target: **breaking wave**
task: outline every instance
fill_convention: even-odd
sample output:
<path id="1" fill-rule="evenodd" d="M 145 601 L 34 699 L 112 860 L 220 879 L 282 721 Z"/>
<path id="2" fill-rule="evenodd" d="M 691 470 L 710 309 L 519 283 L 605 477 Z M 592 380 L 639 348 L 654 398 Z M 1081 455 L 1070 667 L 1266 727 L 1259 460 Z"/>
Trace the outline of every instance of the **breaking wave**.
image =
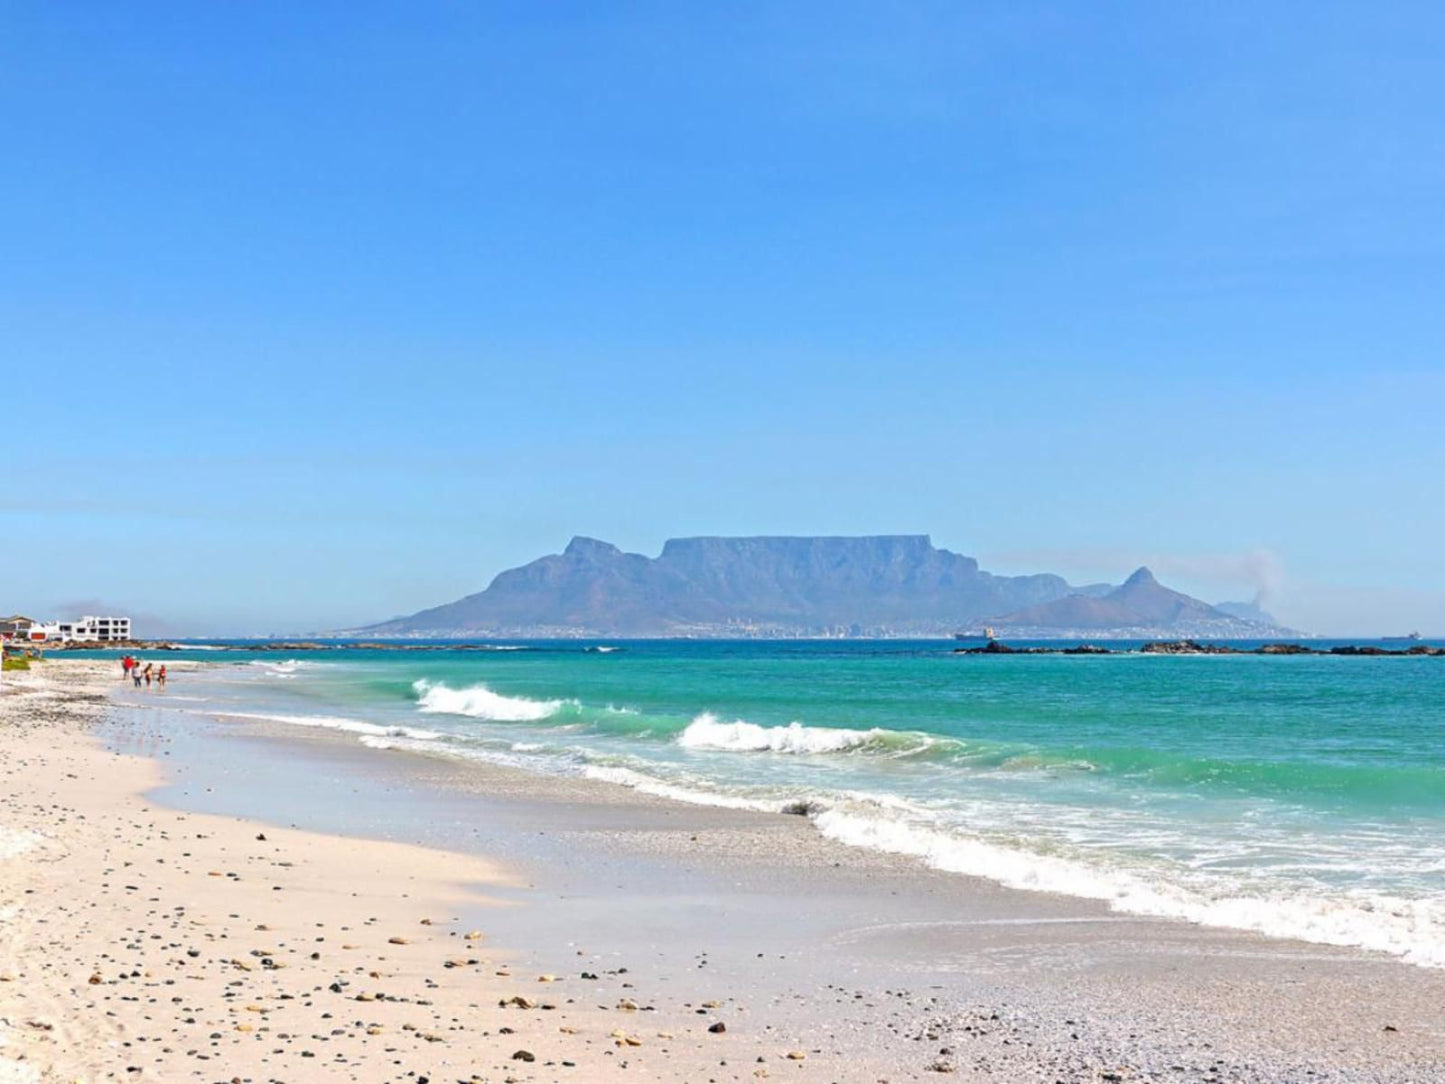
<path id="1" fill-rule="evenodd" d="M 739 752 L 773 752 L 797 755 L 837 753 L 870 748 L 897 755 L 923 750 L 932 743 L 925 735 L 879 729 L 860 730 L 807 726 L 799 722 L 769 727 L 743 721 L 723 722 L 711 713 L 701 713 L 676 737 L 677 744 L 688 749 Z"/>
<path id="2" fill-rule="evenodd" d="M 424 713 L 458 715 L 490 721 L 507 722 L 537 721 L 551 717 L 570 702 L 563 700 L 534 700 L 522 697 L 510 697 L 495 692 L 480 684 L 457 689 L 422 679 L 413 683 L 412 688 L 418 698 L 418 710 Z"/>

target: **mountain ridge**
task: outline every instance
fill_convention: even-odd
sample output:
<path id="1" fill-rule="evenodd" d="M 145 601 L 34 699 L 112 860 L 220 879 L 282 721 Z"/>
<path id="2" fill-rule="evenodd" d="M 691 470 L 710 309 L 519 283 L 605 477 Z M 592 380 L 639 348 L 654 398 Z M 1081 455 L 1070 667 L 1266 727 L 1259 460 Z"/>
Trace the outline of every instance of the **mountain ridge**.
<path id="1" fill-rule="evenodd" d="M 1095 584 L 1073 589 L 1062 577 L 1048 573 L 1003 577 L 980 569 L 975 558 L 934 547 L 928 534 L 860 536 L 696 536 L 666 540 L 657 558 L 626 552 L 613 544 L 583 535 L 574 536 L 564 550 L 497 574 L 486 589 L 448 603 L 356 630 L 373 636 L 597 637 L 938 636 L 984 620 L 1004 621 L 1043 616 L 1055 621 L 1076 613 L 1090 621 L 1062 627 L 1095 629 L 1102 614 L 1133 628 L 1141 618 L 1176 617 L 1232 628 L 1228 635 L 1241 636 L 1264 630 L 1162 586 L 1143 568 L 1118 588 Z"/>
<path id="2" fill-rule="evenodd" d="M 1206 603 L 1161 585 L 1147 566 L 1141 566 L 1118 587 L 1099 597 L 1075 594 L 998 617 L 996 624 L 1005 628 L 1065 628 L 1073 630 L 1109 630 L 1155 628 L 1171 631 L 1216 623 L 1223 625 L 1238 620 Z"/>

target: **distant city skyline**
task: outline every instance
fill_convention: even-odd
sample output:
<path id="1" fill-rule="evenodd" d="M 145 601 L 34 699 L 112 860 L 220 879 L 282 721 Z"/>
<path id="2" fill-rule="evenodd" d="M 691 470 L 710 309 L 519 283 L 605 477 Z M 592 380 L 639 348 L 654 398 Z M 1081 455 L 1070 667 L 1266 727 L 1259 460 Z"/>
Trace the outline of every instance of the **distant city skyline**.
<path id="1" fill-rule="evenodd" d="M 348 627 L 445 603 L 583 533 L 653 556 L 674 535 L 921 533 L 999 573 L 1057 572 L 1075 583 L 1120 580 L 1145 563 L 1167 584 L 1210 601 L 1264 598 L 1283 623 L 1323 635 L 1445 634 L 1444 426 L 1445 154 L 1438 118 L 1445 103 L 1445 13 L 1432 6 L 925 4 L 558 8 L 363 4 L 298 6 L 8 5 L 0 68 L 10 169 L 0 171 L 0 368 L 8 436 L 0 476 L 0 611 L 152 614 L 177 632 L 238 634 Z"/>

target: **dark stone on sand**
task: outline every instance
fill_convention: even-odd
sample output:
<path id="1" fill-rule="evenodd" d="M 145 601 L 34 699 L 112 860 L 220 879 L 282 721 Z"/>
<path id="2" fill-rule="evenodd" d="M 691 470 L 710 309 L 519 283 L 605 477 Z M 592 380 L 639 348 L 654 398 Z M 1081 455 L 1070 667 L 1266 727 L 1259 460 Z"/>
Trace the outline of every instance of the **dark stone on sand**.
<path id="1" fill-rule="evenodd" d="M 716 1034 L 721 1034 L 727 1031 L 726 1026 L 722 1021 L 718 1021 L 707 1028 L 709 1033 Z"/>
<path id="2" fill-rule="evenodd" d="M 525 1049 L 521 1049 L 514 1052 L 511 1059 L 530 1063 L 536 1060 L 535 1055 L 531 1052 Z"/>

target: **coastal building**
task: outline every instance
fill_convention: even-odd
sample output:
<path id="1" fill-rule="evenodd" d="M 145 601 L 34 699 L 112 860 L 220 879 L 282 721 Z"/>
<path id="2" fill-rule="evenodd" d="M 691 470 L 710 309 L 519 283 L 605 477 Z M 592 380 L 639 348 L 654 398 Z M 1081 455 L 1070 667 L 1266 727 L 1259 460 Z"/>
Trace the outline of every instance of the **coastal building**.
<path id="1" fill-rule="evenodd" d="M 0 619 L 0 641 L 7 642 L 30 642 L 32 632 L 38 625 L 43 629 L 43 625 L 31 618 L 17 614 Z M 41 639 L 45 638 L 42 631 Z"/>
<path id="2" fill-rule="evenodd" d="M 86 615 L 75 621 L 58 623 L 55 627 L 56 633 L 54 638 L 67 641 L 100 642 L 129 640 L 131 636 L 131 620 L 127 617 Z"/>
<path id="3" fill-rule="evenodd" d="M 56 622 L 41 622 L 18 614 L 0 620 L 0 638 L 8 642 L 25 642 L 36 643 L 50 641 L 81 642 L 109 642 L 130 640 L 131 636 L 131 620 L 127 617 L 86 615 L 76 620 Z"/>

